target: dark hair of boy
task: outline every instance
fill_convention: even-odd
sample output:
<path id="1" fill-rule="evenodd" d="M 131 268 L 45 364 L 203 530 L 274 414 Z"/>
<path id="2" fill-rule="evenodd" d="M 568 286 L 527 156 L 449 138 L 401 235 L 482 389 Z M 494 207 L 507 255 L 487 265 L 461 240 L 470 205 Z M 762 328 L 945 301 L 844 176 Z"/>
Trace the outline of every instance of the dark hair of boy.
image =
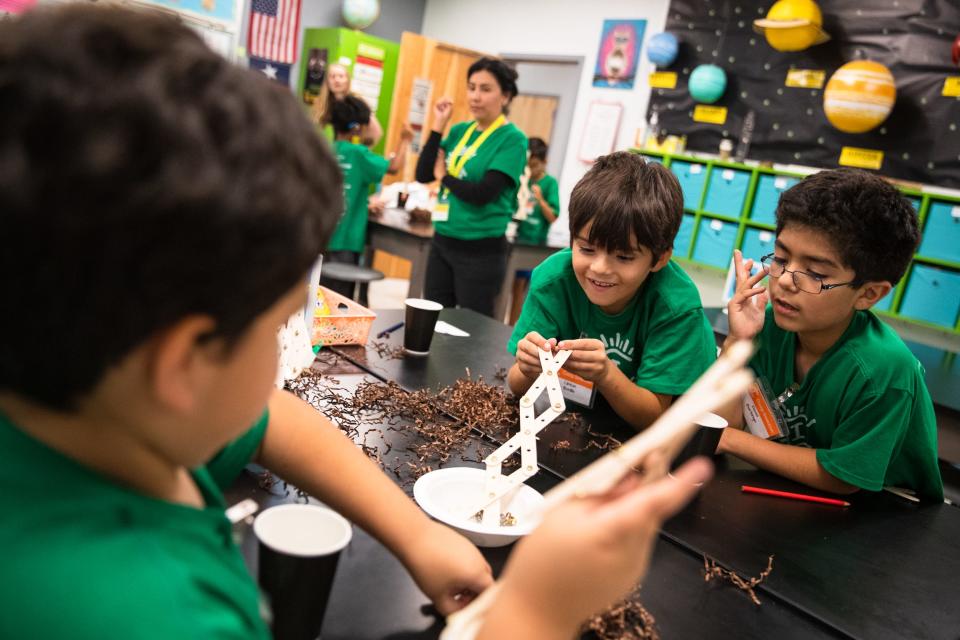
<path id="1" fill-rule="evenodd" d="M 206 314 L 217 323 L 209 338 L 221 338 L 229 351 L 254 319 L 300 281 L 327 241 L 342 206 L 339 169 L 292 95 L 255 72 L 240 68 L 210 50 L 200 37 L 172 17 L 158 13 L 74 4 L 36 10 L 0 24 L 0 183 L 0 286 L 8 312 L 0 314 L 0 388 L 56 409 L 68 410 L 132 349 L 188 314 Z"/>
<path id="2" fill-rule="evenodd" d="M 517 83 L 518 77 L 518 72 L 499 59 L 487 57 L 482 57 L 471 65 L 468 69 L 467 76 L 468 83 L 471 76 L 479 71 L 486 71 L 492 74 L 496 80 L 501 92 L 511 100 L 518 95 L 518 88 Z M 508 111 L 508 105 L 503 110 L 506 114 Z"/>
<path id="3" fill-rule="evenodd" d="M 855 286 L 868 282 L 887 281 L 895 285 L 903 276 L 920 241 L 917 212 L 896 188 L 880 177 L 863 171 L 845 168 L 816 173 L 800 181 L 781 196 L 776 212 L 778 234 L 788 225 L 803 226 L 822 233 L 840 257 L 856 274 Z"/>
<path id="4" fill-rule="evenodd" d="M 569 205 L 569 226 L 571 238 L 576 238 L 583 228 L 592 221 L 589 236 L 585 240 L 610 252 L 630 252 L 636 248 L 629 244 L 633 236 L 638 243 L 652 251 L 654 262 L 672 247 L 682 219 L 683 211 L 683 194 L 677 178 L 659 163 L 646 162 L 637 154 L 623 151 L 600 157 L 573 189 Z"/>
<path id="5" fill-rule="evenodd" d="M 546 162 L 548 147 L 544 140 L 538 137 L 533 137 L 528 139 L 528 148 L 529 156 L 540 160 Z"/>
<path id="6" fill-rule="evenodd" d="M 331 123 L 336 133 L 340 134 L 347 133 L 369 122 L 371 114 L 371 108 L 361 99 L 352 95 L 348 95 L 341 99 L 334 100 L 331 109 Z"/>

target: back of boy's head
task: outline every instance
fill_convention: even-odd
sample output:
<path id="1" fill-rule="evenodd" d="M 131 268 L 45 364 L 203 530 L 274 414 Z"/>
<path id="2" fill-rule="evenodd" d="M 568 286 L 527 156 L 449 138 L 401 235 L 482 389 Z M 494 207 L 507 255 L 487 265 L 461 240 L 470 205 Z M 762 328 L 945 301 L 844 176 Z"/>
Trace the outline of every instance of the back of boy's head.
<path id="1" fill-rule="evenodd" d="M 371 108 L 361 99 L 352 95 L 348 95 L 341 99 L 334 100 L 331 109 L 331 123 L 335 131 L 340 134 L 347 133 L 369 122 L 371 115 Z"/>
<path id="2" fill-rule="evenodd" d="M 628 152 L 616 152 L 597 159 L 592 167 L 573 189 L 569 206 L 569 225 L 571 238 L 576 238 L 588 223 L 592 222 L 587 242 L 610 251 L 632 251 L 631 238 L 635 237 L 637 243 L 653 252 L 655 260 L 671 249 L 683 216 L 683 195 L 677 178 L 659 163 L 647 163 L 640 155 Z"/>
<path id="3" fill-rule="evenodd" d="M 820 232 L 845 264 L 854 271 L 856 284 L 871 281 L 885 281 L 896 284 L 904 274 L 919 243 L 920 235 L 916 211 L 897 189 L 879 176 L 855 169 L 838 169 L 818 172 L 804 179 L 782 194 L 776 212 L 778 234 L 788 226 L 800 226 Z"/>
<path id="4" fill-rule="evenodd" d="M 212 52 L 195 33 L 166 15 L 83 4 L 40 9 L 0 24 L 0 239 L 0 286 L 6 311 L 0 314 L 0 389 L 57 409 L 69 410 L 100 381 L 105 371 L 155 334 L 191 314 L 208 314 L 216 323 L 211 335 L 233 346 L 252 322 L 304 277 L 335 225 L 342 202 L 338 167 L 289 92 L 256 73 L 239 68 Z"/>
<path id="5" fill-rule="evenodd" d="M 530 158 L 535 158 L 545 162 L 547 157 L 548 147 L 544 140 L 538 137 L 532 137 L 528 139 L 528 149 Z"/>

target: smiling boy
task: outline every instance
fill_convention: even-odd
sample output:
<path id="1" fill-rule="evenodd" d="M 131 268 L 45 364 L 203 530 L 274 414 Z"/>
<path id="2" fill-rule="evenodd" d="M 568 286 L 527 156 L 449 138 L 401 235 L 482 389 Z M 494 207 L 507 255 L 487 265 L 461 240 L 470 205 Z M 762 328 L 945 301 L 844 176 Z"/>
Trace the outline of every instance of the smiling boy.
<path id="1" fill-rule="evenodd" d="M 753 464 L 818 489 L 844 494 L 862 490 L 877 491 L 890 485 L 912 489 L 922 500 L 941 501 L 944 493 L 938 466 L 935 417 L 921 366 L 896 333 L 869 310 L 903 277 L 919 241 L 918 219 L 910 203 L 882 178 L 858 171 L 842 169 L 811 175 L 783 194 L 777 209 L 777 238 L 774 253 L 763 258 L 764 270 L 748 278 L 751 261 L 745 261 L 736 253 L 737 290 L 729 304 L 730 340 L 757 338 L 758 348 L 751 365 L 775 395 L 790 391 L 781 406 L 787 433 L 779 443 L 735 429 L 726 429 L 718 448 Z M 741 407 L 731 411 L 731 425 L 742 422 Z M 769 275 L 768 287 L 759 286 L 762 279 Z"/>
<path id="2" fill-rule="evenodd" d="M 507 375 L 511 390 L 518 395 L 525 392 L 541 372 L 537 348 L 568 349 L 573 351 L 564 368 L 590 382 L 620 416 L 637 429 L 648 426 L 712 364 L 717 350 L 696 287 L 680 267 L 671 261 L 673 241 L 682 218 L 682 192 L 674 175 L 657 163 L 647 163 L 638 155 L 620 151 L 600 158 L 572 191 L 569 210 L 572 246 L 546 259 L 533 273 L 529 292 L 507 348 L 518 358 Z"/>

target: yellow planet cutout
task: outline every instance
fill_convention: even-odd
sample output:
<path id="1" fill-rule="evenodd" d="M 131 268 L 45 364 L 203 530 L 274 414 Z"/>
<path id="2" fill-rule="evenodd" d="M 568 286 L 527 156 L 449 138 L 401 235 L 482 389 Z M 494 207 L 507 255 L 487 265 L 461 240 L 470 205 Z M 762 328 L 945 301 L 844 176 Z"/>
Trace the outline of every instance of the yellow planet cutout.
<path id="1" fill-rule="evenodd" d="M 771 47 L 779 51 L 802 51 L 814 45 L 823 43 L 829 40 L 830 36 L 822 30 L 822 14 L 817 4 L 812 0 L 779 0 L 770 9 L 764 19 L 754 20 L 754 30 L 764 35 Z"/>
<path id="2" fill-rule="evenodd" d="M 864 133 L 880 125 L 889 115 L 896 100 L 896 88 L 894 78 L 888 68 L 879 63 L 870 61 L 853 61 L 841 66 L 828 81 L 824 91 L 824 110 L 827 118 L 834 127 L 846 133 Z"/>

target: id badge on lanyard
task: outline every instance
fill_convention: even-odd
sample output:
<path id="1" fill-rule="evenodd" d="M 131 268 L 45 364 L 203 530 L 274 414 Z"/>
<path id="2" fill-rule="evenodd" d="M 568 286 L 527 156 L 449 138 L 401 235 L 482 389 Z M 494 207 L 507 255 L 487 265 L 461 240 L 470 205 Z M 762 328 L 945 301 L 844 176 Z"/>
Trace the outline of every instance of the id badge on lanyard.
<path id="1" fill-rule="evenodd" d="M 783 416 L 782 408 L 782 402 L 792 394 L 792 389 L 778 397 L 774 396 L 769 385 L 765 379 L 758 377 L 743 397 L 742 405 L 744 421 L 752 434 L 765 439 L 778 440 L 786 436 L 788 432 L 786 421 Z"/>
<path id="2" fill-rule="evenodd" d="M 449 199 L 449 193 L 446 189 L 441 189 L 436 203 L 433 208 L 431 218 L 433 222 L 447 222 L 449 218 L 449 210 L 450 206 Z"/>
<path id="3" fill-rule="evenodd" d="M 558 376 L 563 397 L 567 400 L 588 408 L 592 409 L 596 400 L 597 391 L 595 383 L 587 380 L 565 369 L 561 368 L 558 372 Z M 589 337 L 585 331 L 581 331 L 579 338 Z"/>

